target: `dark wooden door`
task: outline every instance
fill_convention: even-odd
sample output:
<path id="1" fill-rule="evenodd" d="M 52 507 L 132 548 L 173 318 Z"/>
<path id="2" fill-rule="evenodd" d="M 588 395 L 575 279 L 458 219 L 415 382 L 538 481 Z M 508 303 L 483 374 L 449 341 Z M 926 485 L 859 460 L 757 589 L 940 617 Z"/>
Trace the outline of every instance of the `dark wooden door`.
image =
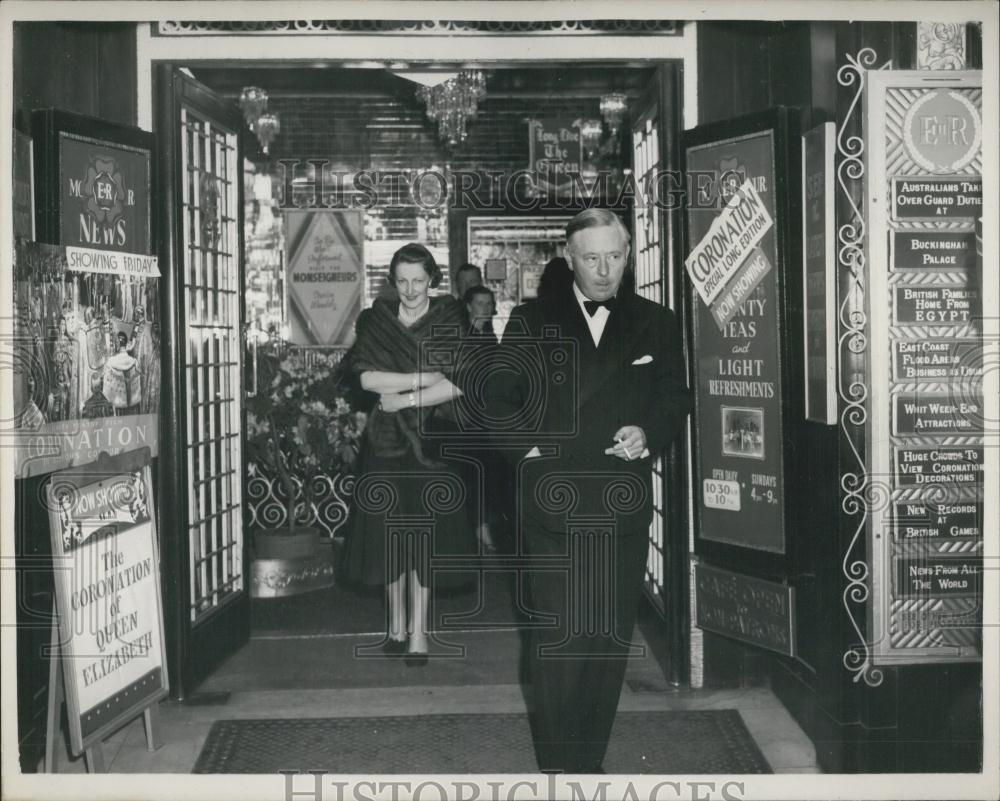
<path id="1" fill-rule="evenodd" d="M 163 480 L 165 503 L 162 547 L 169 660 L 174 697 L 185 698 L 217 665 L 249 640 L 249 568 L 243 528 L 244 468 L 242 441 L 244 426 L 244 388 L 242 384 L 244 299 L 241 114 L 238 108 L 169 64 L 156 65 L 156 128 L 162 147 L 160 165 L 160 255 L 164 280 L 164 371 Z"/>
<path id="2" fill-rule="evenodd" d="M 654 518 L 650 528 L 645 590 L 650 603 L 662 619 L 669 647 L 667 678 L 677 686 L 689 681 L 689 629 L 688 530 L 685 511 L 687 500 L 683 441 L 678 441 L 655 461 L 653 468 Z M 633 173 L 638 187 L 667 185 L 656 177 L 679 167 L 678 139 L 682 126 L 680 66 L 670 62 L 659 65 L 648 87 L 633 110 L 630 137 Z M 679 262 L 678 211 L 661 207 L 648 192 L 638 192 L 634 210 L 632 247 L 638 293 L 681 314 L 678 266 Z"/>

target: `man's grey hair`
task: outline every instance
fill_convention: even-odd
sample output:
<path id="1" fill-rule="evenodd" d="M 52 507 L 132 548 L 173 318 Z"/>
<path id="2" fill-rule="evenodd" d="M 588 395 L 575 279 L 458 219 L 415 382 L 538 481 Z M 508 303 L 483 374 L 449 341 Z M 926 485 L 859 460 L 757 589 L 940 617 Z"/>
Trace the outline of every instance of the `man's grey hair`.
<path id="1" fill-rule="evenodd" d="M 611 211 L 601 208 L 589 208 L 579 213 L 570 220 L 566 228 L 566 240 L 568 244 L 570 239 L 578 231 L 590 228 L 611 226 L 617 228 L 621 234 L 626 244 L 630 244 L 631 238 L 629 231 L 618 215 Z"/>

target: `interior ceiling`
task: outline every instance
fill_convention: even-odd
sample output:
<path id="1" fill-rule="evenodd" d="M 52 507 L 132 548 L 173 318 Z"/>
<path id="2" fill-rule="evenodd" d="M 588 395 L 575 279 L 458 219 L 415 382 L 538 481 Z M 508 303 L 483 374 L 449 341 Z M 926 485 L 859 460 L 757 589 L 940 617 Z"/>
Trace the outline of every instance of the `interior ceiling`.
<path id="1" fill-rule="evenodd" d="M 408 69 L 454 71 L 470 66 L 462 64 L 368 64 L 355 66 L 252 63 L 241 62 L 223 65 L 187 65 L 196 78 L 214 90 L 226 95 L 238 95 L 243 86 L 258 86 L 273 94 L 392 94 L 403 91 L 412 93 L 416 87 L 413 82 L 392 73 Z M 637 97 L 647 85 L 656 68 L 647 64 L 611 63 L 548 63 L 530 67 L 490 64 L 475 67 L 487 71 L 487 93 L 493 97 L 514 96 L 536 96 L 556 93 L 566 96 L 598 96 L 611 90 Z"/>

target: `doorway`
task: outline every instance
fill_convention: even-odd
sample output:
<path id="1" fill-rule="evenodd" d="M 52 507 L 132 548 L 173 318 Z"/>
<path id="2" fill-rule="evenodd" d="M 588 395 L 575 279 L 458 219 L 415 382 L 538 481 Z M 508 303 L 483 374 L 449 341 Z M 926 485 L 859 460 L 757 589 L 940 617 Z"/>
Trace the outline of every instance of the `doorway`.
<path id="1" fill-rule="evenodd" d="M 406 198 L 397 183 L 385 182 L 388 201 L 357 211 L 357 174 L 364 169 L 385 177 L 436 171 L 445 176 L 489 170 L 520 171 L 530 158 L 527 119 L 597 120 L 599 132 L 585 155 L 596 169 L 617 177 L 664 169 L 677 162 L 673 148 L 680 125 L 682 71 L 676 62 L 489 64 L 486 94 L 462 148 L 444 148 L 416 96 L 416 87 L 403 70 L 332 64 L 307 68 L 291 63 L 185 61 L 185 84 L 198 83 L 229 109 L 230 128 L 237 130 L 244 172 L 237 188 L 243 212 L 233 226 L 242 225 L 241 328 L 233 327 L 245 346 L 240 352 L 243 408 L 253 410 L 253 395 L 268 389 L 274 377 L 262 378 L 261 366 L 271 345 L 301 373 L 314 374 L 333 369 L 345 349 L 290 335 L 309 328 L 288 284 L 289 258 L 294 257 L 295 214 L 331 216 L 333 235 L 348 243 L 352 226 L 361 233 L 361 305 L 366 306 L 383 291 L 390 256 L 399 245 L 409 241 L 427 241 L 450 273 L 475 252 L 504 265 L 483 277 L 496 288 L 502 314 L 525 298 L 525 277 L 561 248 L 561 225 L 544 227 L 553 209 L 501 207 L 467 210 Z M 353 637 L 385 630 L 379 594 L 366 598 L 332 581 L 301 594 L 283 592 L 284 598 L 254 597 L 258 580 L 288 587 L 303 570 L 289 569 L 279 575 L 259 572 L 250 549 L 254 530 L 288 517 L 281 482 L 254 461 L 247 439 L 255 424 L 243 415 L 242 534 L 243 566 L 240 607 L 248 607 L 237 638 L 214 642 L 220 661 L 235 653 L 244 637 L 272 641 L 290 637 Z M 657 516 L 650 537 L 647 590 L 654 621 L 667 636 L 665 667 L 673 686 L 686 682 L 688 658 L 687 554 L 681 457 L 673 453 L 657 466 Z M 621 210 L 636 236 L 638 292 L 668 305 L 676 295 L 675 223 L 661 209 L 625 205 Z M 487 572 L 471 596 L 444 599 L 438 609 L 442 628 L 496 632 L 516 629 L 517 593 L 500 569 Z M 334 559 L 346 536 L 351 484 L 350 467 L 311 477 L 307 516 Z M 264 87 L 282 129 L 266 149 L 234 114 L 245 86 Z M 613 136 L 600 117 L 600 97 L 616 89 L 626 96 L 630 118 Z M 509 240 L 505 232 L 530 228 L 537 220 L 544 235 Z M 481 227 L 472 229 L 473 219 L 493 220 L 493 243 Z M 449 65 L 424 65 L 440 71 Z M 346 218 L 357 214 L 360 225 Z"/>

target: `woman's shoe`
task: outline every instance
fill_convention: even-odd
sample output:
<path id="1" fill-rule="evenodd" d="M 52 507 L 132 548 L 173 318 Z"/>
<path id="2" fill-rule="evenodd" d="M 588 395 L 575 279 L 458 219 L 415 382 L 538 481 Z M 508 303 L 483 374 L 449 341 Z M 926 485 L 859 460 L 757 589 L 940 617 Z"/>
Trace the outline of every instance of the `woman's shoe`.
<path id="1" fill-rule="evenodd" d="M 382 648 L 383 654 L 388 657 L 398 657 L 403 655 L 406 651 L 407 643 L 405 639 L 401 640 L 388 639 L 383 645 Z"/>
<path id="2" fill-rule="evenodd" d="M 404 660 L 407 667 L 420 667 L 425 666 L 428 662 L 428 657 L 427 653 L 406 653 Z"/>

